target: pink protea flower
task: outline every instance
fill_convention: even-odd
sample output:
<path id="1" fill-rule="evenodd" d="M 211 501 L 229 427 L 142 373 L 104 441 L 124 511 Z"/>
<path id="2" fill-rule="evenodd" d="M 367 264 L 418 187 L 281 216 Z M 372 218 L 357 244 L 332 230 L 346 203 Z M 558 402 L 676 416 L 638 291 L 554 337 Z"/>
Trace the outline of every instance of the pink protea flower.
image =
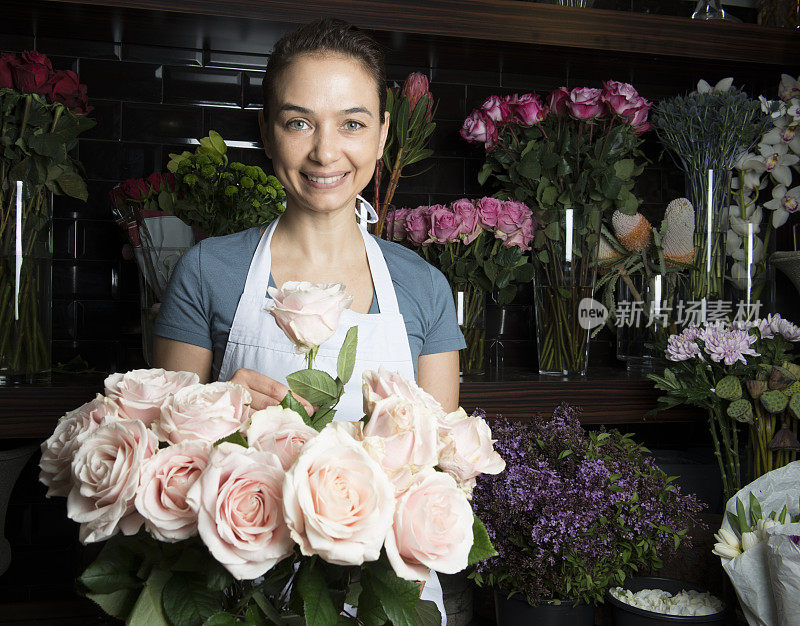
<path id="1" fill-rule="evenodd" d="M 665 351 L 666 358 L 671 361 L 675 362 L 688 360 L 697 357 L 701 359 L 703 358 L 699 347 L 695 341 L 700 334 L 700 329 L 694 326 L 686 327 L 680 334 L 672 335 L 668 338 L 668 345 Z"/>
<path id="2" fill-rule="evenodd" d="M 747 364 L 746 356 L 761 356 L 750 347 L 758 338 L 754 335 L 750 335 L 747 330 L 728 329 L 721 325 L 707 327 L 702 333 L 700 337 L 704 344 L 706 352 L 714 362 L 723 362 L 727 365 L 731 365 L 738 361 Z"/>

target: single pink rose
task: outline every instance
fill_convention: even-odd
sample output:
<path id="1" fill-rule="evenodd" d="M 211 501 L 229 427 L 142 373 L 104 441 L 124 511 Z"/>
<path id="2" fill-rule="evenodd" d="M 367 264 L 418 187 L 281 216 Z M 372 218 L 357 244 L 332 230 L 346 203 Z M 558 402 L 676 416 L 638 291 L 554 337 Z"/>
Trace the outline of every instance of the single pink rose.
<path id="1" fill-rule="evenodd" d="M 393 527 L 386 540 L 386 553 L 396 574 L 405 580 L 427 580 L 430 569 L 447 574 L 454 574 L 466 569 L 473 540 L 473 513 L 467 498 L 451 476 L 428 468 L 415 476 L 408 490 L 398 498 Z"/>
<path id="2" fill-rule="evenodd" d="M 478 211 L 472 201 L 466 198 L 454 201 L 451 205 L 451 209 L 455 215 L 458 226 L 458 236 L 465 245 L 469 245 L 479 236 L 483 229 L 478 218 Z"/>
<path id="3" fill-rule="evenodd" d="M 440 403 L 432 396 L 421 388 L 413 381 L 407 379 L 394 371 L 389 371 L 381 365 L 377 372 L 369 370 L 362 372 L 362 389 L 364 404 L 364 413 L 369 416 L 374 410 L 377 402 L 391 396 L 397 396 L 412 403 L 423 405 L 433 412 L 437 418 L 444 417 L 445 413 Z"/>
<path id="4" fill-rule="evenodd" d="M 532 212 L 524 203 L 510 200 L 502 202 L 502 209 L 498 217 L 495 236 L 504 241 L 505 247 L 519 246 L 523 251 L 530 249 L 530 239 L 532 235 Z"/>
<path id="5" fill-rule="evenodd" d="M 247 431 L 247 439 L 249 447 L 275 454 L 279 459 L 284 470 L 290 467 L 304 445 L 317 435 L 317 431 L 306 424 L 300 416 L 294 411 L 277 406 L 271 406 L 251 414 Z"/>
<path id="6" fill-rule="evenodd" d="M 532 216 L 523 219 L 522 227 L 507 236 L 503 241 L 503 247 L 511 248 L 517 246 L 523 251 L 527 251 L 531 249 L 531 245 L 535 228 L 535 223 Z"/>
<path id="7" fill-rule="evenodd" d="M 529 93 L 517 97 L 515 101 L 511 106 L 514 121 L 524 126 L 532 126 L 541 122 L 547 115 L 549 111 L 548 107 L 543 103 L 538 95 Z"/>
<path id="8" fill-rule="evenodd" d="M 347 427 L 335 422 L 328 425 L 313 439 L 303 447 L 295 462 L 286 474 L 283 486 L 283 503 L 285 517 L 293 540 L 299 544 L 302 554 L 308 556 L 317 554 L 329 563 L 340 565 L 357 565 L 379 559 L 382 546 L 391 527 L 394 511 L 394 489 L 382 468 L 349 433 Z"/>
<path id="9" fill-rule="evenodd" d="M 247 408 L 251 401 L 251 396 L 248 390 L 235 383 L 219 381 L 207 384 L 196 384 L 185 387 L 173 395 L 162 405 L 160 417 L 151 425 L 159 440 L 175 444 L 189 440 L 199 440 L 213 443 L 228 436 L 241 429 L 249 414 Z"/>
<path id="10" fill-rule="evenodd" d="M 652 126 L 648 122 L 649 113 L 653 103 L 642 98 L 642 103 L 638 108 L 629 110 L 622 116 L 631 126 L 634 131 L 639 133 L 644 132 Z"/>
<path id="11" fill-rule="evenodd" d="M 333 335 L 338 325 L 342 312 L 351 306 L 353 297 L 347 294 L 345 286 L 341 283 L 327 284 L 319 284 L 303 281 L 288 281 L 279 289 L 268 286 L 268 293 L 274 304 L 267 309 L 273 316 L 278 326 L 294 344 L 296 353 L 305 354 L 321 345 Z"/>
<path id="12" fill-rule="evenodd" d="M 480 110 L 474 110 L 465 121 L 460 131 L 462 138 L 471 143 L 484 143 L 486 150 L 492 150 L 497 141 L 497 130 L 492 120 L 486 116 L 484 112 Z"/>
<path id="13" fill-rule="evenodd" d="M 584 121 L 605 116 L 605 105 L 601 99 L 602 93 L 601 89 L 581 87 L 570 90 L 569 98 L 566 102 L 567 109 L 574 118 Z"/>
<path id="14" fill-rule="evenodd" d="M 440 454 L 438 466 L 453 477 L 461 488 L 469 495 L 474 484 L 474 479 L 482 473 L 497 474 L 505 469 L 505 462 L 493 448 L 494 441 L 491 437 L 491 430 L 483 418 L 468 416 L 463 409 L 463 407 L 439 420 Z"/>
<path id="15" fill-rule="evenodd" d="M 631 84 L 610 80 L 603 83 L 604 86 L 601 97 L 602 101 L 606 103 L 609 111 L 617 115 L 624 116 L 627 112 L 639 108 L 643 103 L 643 99 Z"/>
<path id="16" fill-rule="evenodd" d="M 454 213 L 448 208 L 442 205 L 432 205 L 432 210 L 429 217 L 430 221 L 429 233 L 429 238 L 437 243 L 444 244 L 453 242 L 458 240 L 458 224 Z"/>
<path id="17" fill-rule="evenodd" d="M 186 441 L 159 450 L 142 464 L 139 488 L 134 501 L 135 507 L 145 520 L 145 527 L 152 536 L 159 541 L 171 543 L 184 540 L 197 534 L 197 514 L 188 504 L 186 500 L 187 493 L 198 479 L 208 463 L 213 444 L 203 441 Z"/>
<path id="18" fill-rule="evenodd" d="M 418 207 L 408 212 L 405 219 L 405 230 L 408 235 L 408 239 L 416 245 L 424 245 L 428 238 L 428 233 L 430 221 L 427 215 L 423 209 L 427 207 Z"/>
<path id="19" fill-rule="evenodd" d="M 42 453 L 40 463 L 40 481 L 48 487 L 46 497 L 59 496 L 67 497 L 71 488 L 71 463 L 78 448 L 85 437 L 99 426 L 103 420 L 114 420 L 119 419 L 117 404 L 98 393 L 94 399 L 60 418 L 53 433 L 41 446 Z"/>
<path id="20" fill-rule="evenodd" d="M 502 211 L 502 204 L 500 200 L 490 197 L 485 197 L 480 199 L 476 203 L 476 207 L 478 211 L 479 220 L 483 227 L 490 230 L 496 228 L 498 219 Z"/>
<path id="21" fill-rule="evenodd" d="M 502 124 L 511 120 L 512 112 L 510 108 L 506 102 L 496 95 L 492 95 L 484 102 L 481 108 L 485 116 L 496 124 Z"/>
<path id="22" fill-rule="evenodd" d="M 206 468 L 188 491 L 186 501 L 197 516 L 198 533 L 211 554 L 221 564 L 238 580 L 253 579 L 263 575 L 293 552 L 293 545 L 282 511 L 282 484 L 284 473 L 278 458 L 273 454 L 227 442 L 213 448 Z"/>
<path id="23" fill-rule="evenodd" d="M 387 212 L 386 225 L 386 233 L 387 239 L 389 239 L 400 242 L 406 238 L 405 223 L 406 218 L 410 210 L 406 208 L 400 208 Z"/>
<path id="24" fill-rule="evenodd" d="M 158 450 L 158 442 L 155 436 L 140 420 L 112 420 L 102 424 L 82 440 L 71 464 L 72 486 L 67 499 L 67 516 L 80 524 L 79 539 L 83 544 L 105 540 L 120 531 L 127 535 L 136 534 L 144 521 L 134 507 L 134 500 L 139 483 L 142 464 Z"/>
<path id="25" fill-rule="evenodd" d="M 199 379 L 197 373 L 180 371 L 176 372 L 161 369 L 140 369 L 122 373 L 115 373 L 107 377 L 104 382 L 105 394 L 119 405 L 121 417 L 129 419 L 139 419 L 148 427 L 159 417 L 161 407 L 168 397 L 183 388 L 198 383 Z"/>
<path id="26" fill-rule="evenodd" d="M 570 98 L 570 92 L 567 88 L 562 86 L 553 91 L 548 97 L 548 106 L 550 111 L 558 115 L 562 115 L 567 114 L 567 103 Z"/>

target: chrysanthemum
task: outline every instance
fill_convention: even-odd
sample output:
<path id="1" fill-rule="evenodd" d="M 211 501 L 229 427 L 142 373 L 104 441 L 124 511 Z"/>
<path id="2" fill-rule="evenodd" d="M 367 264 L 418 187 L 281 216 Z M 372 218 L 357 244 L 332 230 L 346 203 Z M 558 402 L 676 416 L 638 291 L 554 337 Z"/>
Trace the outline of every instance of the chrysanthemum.
<path id="1" fill-rule="evenodd" d="M 700 334 L 699 327 L 691 326 L 684 329 L 680 334 L 672 335 L 668 339 L 668 344 L 665 353 L 667 359 L 671 361 L 684 361 L 695 357 L 702 358 L 699 347 L 695 341 Z"/>
<path id="2" fill-rule="evenodd" d="M 729 328 L 720 325 L 707 327 L 703 332 L 700 338 L 704 342 L 705 351 L 714 362 L 724 361 L 725 365 L 731 365 L 737 361 L 747 364 L 746 356 L 761 356 L 750 347 L 758 338 L 754 335 L 750 335 L 748 331 Z"/>

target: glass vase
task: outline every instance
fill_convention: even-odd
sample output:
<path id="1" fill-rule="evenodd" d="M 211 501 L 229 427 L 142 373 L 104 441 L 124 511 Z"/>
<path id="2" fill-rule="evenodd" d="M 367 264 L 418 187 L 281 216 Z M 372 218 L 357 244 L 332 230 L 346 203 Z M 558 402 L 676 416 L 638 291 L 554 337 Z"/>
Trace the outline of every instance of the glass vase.
<path id="1" fill-rule="evenodd" d="M 599 240 L 600 214 L 598 210 L 590 209 L 579 210 L 565 209 L 560 215 L 559 222 L 545 225 L 546 237 L 544 259 L 540 253 L 534 276 L 534 304 L 536 320 L 536 332 L 540 374 L 565 377 L 585 375 L 588 362 L 589 339 L 590 331 L 602 323 L 602 306 L 593 300 L 597 266 L 597 252 Z"/>
<path id="2" fill-rule="evenodd" d="M 458 323 L 465 338 L 466 347 L 460 351 L 459 356 L 460 371 L 461 375 L 480 374 L 485 373 L 485 338 L 486 326 L 485 322 L 486 302 L 486 292 L 473 284 L 468 283 L 464 285 L 453 286 L 452 290 L 456 309 Z"/>
<path id="3" fill-rule="evenodd" d="M 730 318 L 738 320 L 753 320 L 774 312 L 775 295 L 774 290 L 775 273 L 774 267 L 766 261 L 775 247 L 773 230 L 769 227 L 766 233 L 757 231 L 759 226 L 751 223 L 741 224 L 739 232 L 727 233 L 726 249 L 728 253 L 726 261 L 725 303 L 730 305 Z M 730 206 L 732 211 L 738 207 Z"/>
<path id="4" fill-rule="evenodd" d="M 0 385 L 46 383 L 50 381 L 52 317 L 52 193 L 43 186 L 32 186 L 23 181 L 9 180 L 4 205 L 0 207 L 0 245 L 2 249 L 0 256 Z"/>
<path id="5" fill-rule="evenodd" d="M 686 173 L 687 179 L 687 194 L 695 210 L 695 228 L 694 239 L 695 249 L 694 266 L 690 273 L 691 296 L 701 302 L 704 312 L 710 300 L 722 300 L 724 293 L 725 246 L 725 232 L 723 224 L 729 203 L 730 171 L 709 169 L 696 169 Z"/>
<path id="6" fill-rule="evenodd" d="M 686 304 L 687 284 L 688 277 L 683 273 L 673 272 L 665 274 L 655 274 L 649 277 L 644 274 L 623 275 L 617 284 L 616 302 L 617 306 L 617 317 L 615 321 L 617 358 L 625 363 L 629 370 L 651 370 L 659 366 L 662 356 L 655 347 L 656 343 L 666 339 L 670 335 L 680 332 L 681 316 Z"/>

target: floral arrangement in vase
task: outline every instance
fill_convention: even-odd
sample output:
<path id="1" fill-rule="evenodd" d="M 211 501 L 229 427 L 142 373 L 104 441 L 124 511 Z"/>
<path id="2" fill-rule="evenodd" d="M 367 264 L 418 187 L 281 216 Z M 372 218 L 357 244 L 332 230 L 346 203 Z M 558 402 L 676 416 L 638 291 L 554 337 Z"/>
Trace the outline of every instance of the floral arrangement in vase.
<path id="1" fill-rule="evenodd" d="M 401 208 L 389 214 L 387 221 L 387 236 L 418 252 L 424 259 L 442 271 L 447 278 L 453 291 L 459 322 L 463 330 L 467 346 L 460 354 L 461 370 L 466 374 L 482 372 L 484 367 L 485 301 L 487 292 L 494 292 L 498 305 L 507 304 L 515 298 L 518 284 L 530 281 L 534 272 L 529 253 L 537 225 L 530 209 L 522 202 L 484 197 L 474 200 L 463 198 L 446 205 L 419 206 L 413 209 Z"/>
<path id="2" fill-rule="evenodd" d="M 477 178 L 481 184 L 491 180 L 499 185 L 504 196 L 529 203 L 541 228 L 534 239 L 535 295 L 540 374 L 585 374 L 588 347 L 588 330 L 580 328 L 578 309 L 580 301 L 594 293 L 601 214 L 616 209 L 632 215 L 638 209 L 639 200 L 633 192 L 635 178 L 642 172 L 643 164 L 637 162 L 642 133 L 649 128 L 648 115 L 651 104 L 626 83 L 607 81 L 602 89 L 581 87 L 570 90 L 562 86 L 551 93 L 545 103 L 536 93 L 503 97 L 492 96 L 465 120 L 460 134 L 466 141 L 484 146 L 486 160 Z"/>
<path id="3" fill-rule="evenodd" d="M 435 101 L 430 91 L 428 78 L 423 74 L 415 72 L 408 75 L 402 88 L 393 87 L 387 88 L 386 111 L 390 113 L 390 126 L 382 158 L 378 161 L 373 182 L 374 186 L 374 203 L 379 217 L 374 229 L 375 236 L 391 238 L 385 231 L 385 226 L 396 190 L 405 167 L 422 161 L 434 153 L 427 145 L 437 125 L 432 120 L 436 107 Z M 388 184 L 382 197 L 381 186 L 384 173 L 388 173 Z"/>
<path id="4" fill-rule="evenodd" d="M 757 142 L 771 123 L 770 108 L 762 111 L 762 103 L 731 84 L 733 79 L 725 79 L 713 87 L 701 79 L 695 92 L 660 101 L 653 110 L 652 122 L 658 138 L 670 152 L 686 177 L 688 197 L 695 209 L 695 257 L 691 274 L 692 295 L 705 300 L 722 299 L 725 273 L 725 216 L 727 211 L 731 171 L 741 156 L 747 153 Z"/>
<path id="5" fill-rule="evenodd" d="M 754 321 L 722 322 L 704 326 L 691 325 L 668 338 L 664 351 L 665 359 L 671 363 L 661 374 L 648 376 L 664 394 L 658 398 L 658 411 L 684 404 L 696 406 L 707 411 L 709 425 L 726 498 L 732 497 L 742 486 L 742 472 L 739 454 L 739 424 L 749 424 L 749 440 L 753 461 L 752 475 L 757 477 L 794 460 L 800 447 L 796 440 L 800 407 L 800 367 L 794 364 L 793 344 L 800 341 L 800 328 L 776 314 Z"/>
<path id="6" fill-rule="evenodd" d="M 784 73 L 778 89 L 779 99 L 777 110 L 773 111 L 767 128 L 758 141 L 757 152 L 748 152 L 740 156 L 736 162 L 731 183 L 732 201 L 728 210 L 728 225 L 726 247 L 728 258 L 727 278 L 742 297 L 755 302 L 761 302 L 763 289 L 767 283 L 767 259 L 775 241 L 774 231 L 783 226 L 791 215 L 797 212 L 800 205 L 800 183 L 792 185 L 800 168 L 800 133 L 800 82 Z M 765 103 L 765 109 L 773 109 Z"/>
<path id="7" fill-rule="evenodd" d="M 249 390 L 232 382 L 199 383 L 195 373 L 140 369 L 107 377 L 103 394 L 64 416 L 42 448 L 41 479 L 48 487 L 48 496 L 67 496 L 67 516 L 80 524 L 81 542 L 107 541 L 97 558 L 79 578 L 91 598 L 108 613 L 134 626 L 255 623 L 290 623 L 290 614 L 308 624 L 382 622 L 438 624 L 441 618 L 433 602 L 420 600 L 420 582 L 428 579 L 429 569 L 452 574 L 496 553 L 468 501 L 477 475 L 502 472 L 505 462 L 492 448 L 491 430 L 483 419 L 460 410 L 446 414 L 431 395 L 397 374 L 383 370 L 363 373 L 365 417 L 357 422 L 332 422 L 336 405 L 354 369 L 358 327 L 351 327 L 340 351 L 335 377 L 313 368 L 315 351 L 333 334 L 341 313 L 352 302 L 342 286 L 289 283 L 274 292 L 271 312 L 300 352 L 308 355 L 308 368 L 287 376 L 290 391 L 280 405 L 253 411 Z M 292 393 L 300 395 L 319 408 L 310 416 Z M 299 299 L 313 299 L 314 313 L 291 305 Z"/>
<path id="8" fill-rule="evenodd" d="M 0 161 L 0 382 L 29 382 L 48 379 L 50 367 L 50 320 L 52 195 L 66 195 L 85 201 L 88 193 L 80 164 L 68 154 L 76 146 L 78 136 L 95 125 L 95 121 L 88 118 L 87 90 L 73 71 L 55 71 L 46 56 L 32 50 L 19 55 L 0 54 L 0 137 L 4 146 Z"/>
<path id="9" fill-rule="evenodd" d="M 577 409 L 562 404 L 550 417 L 530 422 L 498 419 L 492 423 L 496 449 L 506 461 L 506 471 L 496 476 L 478 478 L 472 506 L 485 525 L 499 556 L 478 563 L 473 577 L 478 583 L 495 586 L 503 595 L 516 594 L 533 606 L 544 601 L 601 602 L 606 591 L 642 568 L 659 568 L 663 560 L 672 556 L 680 545 L 691 546 L 690 527 L 700 524 L 698 518 L 703 506 L 693 495 L 685 495 L 655 464 L 644 448 L 616 430 L 588 432 L 581 427 Z"/>

